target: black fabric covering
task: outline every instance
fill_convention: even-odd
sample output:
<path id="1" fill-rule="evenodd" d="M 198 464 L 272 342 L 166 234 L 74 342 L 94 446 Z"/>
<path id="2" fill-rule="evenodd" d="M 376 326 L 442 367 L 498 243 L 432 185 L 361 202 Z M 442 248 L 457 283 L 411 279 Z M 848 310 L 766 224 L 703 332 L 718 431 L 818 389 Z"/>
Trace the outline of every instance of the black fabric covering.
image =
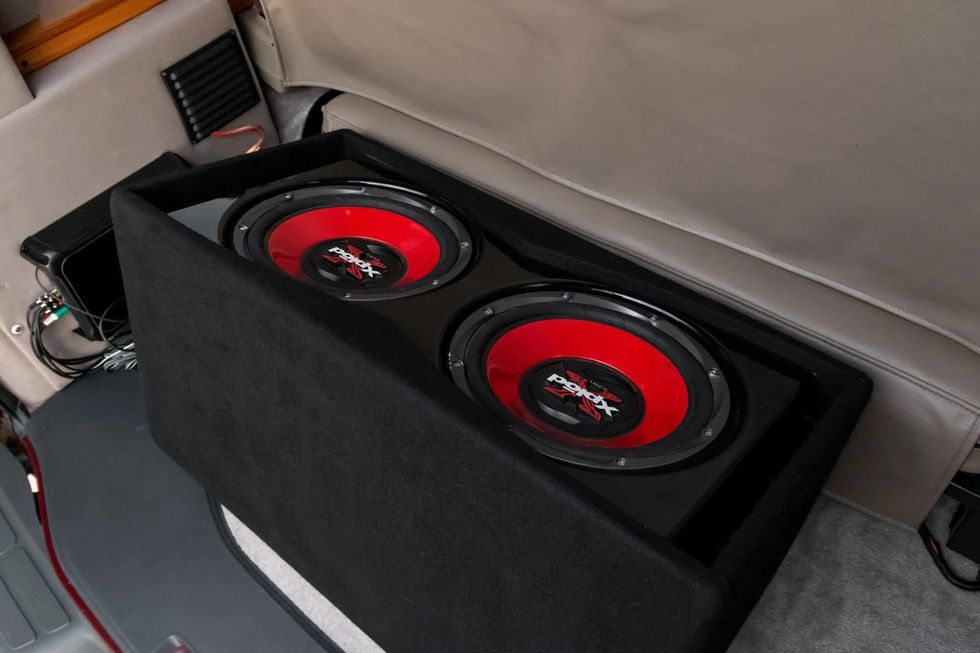
<path id="1" fill-rule="evenodd" d="M 152 433 L 159 444 L 390 653 L 426 651 L 722 651 L 769 580 L 798 529 L 871 391 L 866 377 L 806 347 L 407 158 L 351 133 L 335 133 L 169 177 L 113 196 L 113 214 Z M 707 565 L 697 562 L 666 541 L 641 530 L 549 467 L 468 400 L 382 317 L 356 305 L 343 302 L 245 260 L 180 226 L 162 212 L 246 188 L 345 157 L 372 161 L 446 193 L 455 204 L 492 203 L 490 235 L 513 239 L 515 253 L 548 271 L 570 270 L 659 300 L 748 350 L 810 370 L 811 410 L 800 428 L 804 444 L 787 454 L 785 467 L 759 487 L 760 498 L 738 521 L 728 542 Z"/>

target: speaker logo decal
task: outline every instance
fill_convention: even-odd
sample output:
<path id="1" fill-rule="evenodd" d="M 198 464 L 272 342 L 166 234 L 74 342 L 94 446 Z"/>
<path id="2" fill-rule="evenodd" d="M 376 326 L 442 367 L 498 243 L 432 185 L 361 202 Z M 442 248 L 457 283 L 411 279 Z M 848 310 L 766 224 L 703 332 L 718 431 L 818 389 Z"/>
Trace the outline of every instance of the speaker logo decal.
<path id="1" fill-rule="evenodd" d="M 405 275 L 407 268 L 404 260 L 396 249 L 378 241 L 364 238 L 343 238 L 330 240 L 316 244 L 307 251 L 304 256 L 303 266 L 310 278 L 333 287 L 346 288 L 360 290 L 387 287 L 398 283 Z"/>
<path id="2" fill-rule="evenodd" d="M 602 388 L 597 391 L 590 391 L 588 387 L 597 385 L 585 377 L 570 370 L 565 370 L 565 377 L 555 372 L 546 378 L 549 385 L 544 386 L 544 390 L 562 399 L 574 397 L 579 399 L 577 406 L 578 410 L 597 422 L 601 422 L 604 416 L 613 419 L 613 414 L 620 412 L 619 408 L 610 405 L 609 402 L 621 404 L 623 400 L 618 397 L 606 388 Z"/>
<path id="3" fill-rule="evenodd" d="M 366 274 L 369 279 L 380 278 L 387 266 L 377 258 L 372 256 L 365 259 L 364 253 L 356 246 L 349 244 L 344 248 L 333 246 L 322 257 L 332 263 L 346 263 L 346 271 L 347 275 L 357 280 L 363 280 Z"/>
<path id="4" fill-rule="evenodd" d="M 586 287 L 557 285 L 549 290 L 532 285 L 511 296 L 485 298 L 455 329 L 447 349 L 448 371 L 458 386 L 504 422 L 524 443 L 557 460 L 590 468 L 619 471 L 646 469 L 675 463 L 715 442 L 729 411 L 715 421 L 711 411 L 730 399 L 721 372 L 708 350 L 699 347 L 684 323 L 673 324 L 669 315 L 615 293 L 589 295 Z"/>
<path id="5" fill-rule="evenodd" d="M 547 359 L 526 371 L 520 382 L 520 395 L 525 406 L 540 419 L 564 432 L 589 438 L 606 439 L 627 432 L 638 424 L 644 412 L 642 399 L 636 388 L 625 375 L 597 361 L 567 357 L 569 358 Z"/>

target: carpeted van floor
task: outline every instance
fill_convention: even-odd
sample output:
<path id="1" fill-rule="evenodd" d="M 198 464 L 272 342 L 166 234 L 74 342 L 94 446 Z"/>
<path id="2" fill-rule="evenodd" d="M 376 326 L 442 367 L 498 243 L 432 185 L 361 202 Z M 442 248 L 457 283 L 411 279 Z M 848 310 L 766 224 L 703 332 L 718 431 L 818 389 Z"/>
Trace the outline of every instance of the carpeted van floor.
<path id="1" fill-rule="evenodd" d="M 939 575 L 916 532 L 890 525 L 832 500 L 821 497 L 773 581 L 728 653 L 863 653 L 915 652 L 974 653 L 980 650 L 980 594 L 958 590 Z M 954 504 L 947 499 L 938 506 L 928 522 L 934 534 L 944 542 Z M 950 561 L 963 576 L 976 575 L 976 566 L 950 552 Z"/>

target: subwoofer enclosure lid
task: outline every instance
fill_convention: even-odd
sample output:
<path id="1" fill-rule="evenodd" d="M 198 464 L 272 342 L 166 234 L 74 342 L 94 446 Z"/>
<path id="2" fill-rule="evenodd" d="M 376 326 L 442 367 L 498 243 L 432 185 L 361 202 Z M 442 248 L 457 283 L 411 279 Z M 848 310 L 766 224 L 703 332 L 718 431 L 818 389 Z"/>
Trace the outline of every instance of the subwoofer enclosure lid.
<path id="1" fill-rule="evenodd" d="M 402 155 L 349 132 L 338 132 L 204 167 L 114 194 L 113 214 L 152 433 L 160 445 L 387 651 L 723 651 L 772 575 L 799 528 L 871 391 L 868 378 L 832 359 Z M 787 360 L 808 371 L 806 419 L 782 428 L 791 447 L 781 467 L 766 478 L 720 549 L 699 560 L 634 523 L 557 472 L 470 401 L 380 314 L 325 294 L 225 250 L 172 221 L 165 212 L 218 196 L 237 196 L 249 188 L 343 158 L 379 166 L 441 193 L 463 210 L 477 204 L 493 208 L 492 237 L 533 265 L 557 273 L 568 269 L 607 285 L 662 299 L 666 306 L 773 361 Z"/>

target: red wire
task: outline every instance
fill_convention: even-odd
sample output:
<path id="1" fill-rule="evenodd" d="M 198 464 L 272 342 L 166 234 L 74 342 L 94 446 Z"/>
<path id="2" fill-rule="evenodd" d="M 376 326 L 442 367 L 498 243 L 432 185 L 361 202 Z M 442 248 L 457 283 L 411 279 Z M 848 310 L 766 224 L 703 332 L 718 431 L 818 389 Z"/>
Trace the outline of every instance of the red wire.
<path id="1" fill-rule="evenodd" d="M 246 150 L 245 154 L 257 152 L 263 144 L 266 136 L 265 131 L 260 125 L 251 124 L 226 130 L 212 132 L 211 136 L 218 138 L 231 138 L 246 133 L 252 132 L 258 134 L 258 139 L 251 147 Z"/>
<path id="2" fill-rule="evenodd" d="M 31 465 L 35 476 L 37 480 L 38 490 L 37 496 L 39 517 L 43 530 L 47 552 L 56 575 L 61 583 L 80 611 L 96 632 L 101 637 L 112 653 L 123 653 L 122 649 L 115 643 L 111 636 L 87 605 L 67 576 L 58 559 L 54 548 L 43 487 L 41 469 L 36 452 L 31 442 L 27 437 L 21 440 Z"/>

